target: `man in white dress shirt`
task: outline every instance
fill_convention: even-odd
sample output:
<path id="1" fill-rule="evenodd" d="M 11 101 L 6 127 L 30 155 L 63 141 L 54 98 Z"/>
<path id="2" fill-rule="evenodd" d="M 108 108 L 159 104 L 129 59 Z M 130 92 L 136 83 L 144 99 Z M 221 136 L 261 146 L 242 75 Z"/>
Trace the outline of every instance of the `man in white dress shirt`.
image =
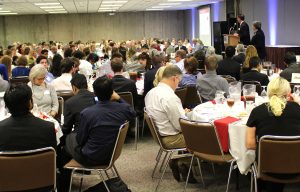
<path id="1" fill-rule="evenodd" d="M 75 71 L 75 64 L 73 59 L 69 58 L 66 58 L 62 60 L 61 65 L 61 70 L 62 74 L 61 76 L 57 78 L 52 81 L 52 85 L 53 85 L 56 91 L 63 90 L 67 90 L 72 91 L 72 89 L 71 82 L 70 82 Z"/>
<path id="2" fill-rule="evenodd" d="M 185 147 L 185 143 L 184 138 L 181 132 L 181 128 L 179 122 L 179 117 L 185 117 L 185 113 L 189 111 L 183 109 L 181 101 L 178 97 L 174 92 L 178 85 L 181 79 L 182 73 L 180 69 L 175 65 L 171 65 L 166 67 L 163 73 L 162 79 L 156 87 L 149 91 L 145 98 L 145 104 L 147 113 L 153 118 L 156 125 L 159 133 L 162 137 L 162 141 L 165 146 L 169 148 L 181 148 Z"/>
<path id="3" fill-rule="evenodd" d="M 176 61 L 175 65 L 179 67 L 179 69 L 183 72 L 181 73 L 185 73 L 186 72 L 184 68 L 184 60 L 186 57 L 186 52 L 183 50 L 178 50 L 176 53 L 175 57 L 175 61 Z"/>

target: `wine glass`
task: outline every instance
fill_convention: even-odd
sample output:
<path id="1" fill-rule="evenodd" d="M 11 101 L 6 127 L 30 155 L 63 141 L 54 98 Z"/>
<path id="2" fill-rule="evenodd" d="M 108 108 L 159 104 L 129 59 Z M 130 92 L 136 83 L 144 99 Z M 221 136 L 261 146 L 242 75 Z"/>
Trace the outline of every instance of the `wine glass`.
<path id="1" fill-rule="evenodd" d="M 261 97 L 263 97 L 265 99 L 267 96 L 267 91 L 266 90 L 267 86 L 261 86 L 262 88 Z"/>
<path id="2" fill-rule="evenodd" d="M 232 108 L 235 102 L 235 98 L 229 95 L 227 98 L 227 104 L 230 109 L 231 113 L 232 112 Z"/>

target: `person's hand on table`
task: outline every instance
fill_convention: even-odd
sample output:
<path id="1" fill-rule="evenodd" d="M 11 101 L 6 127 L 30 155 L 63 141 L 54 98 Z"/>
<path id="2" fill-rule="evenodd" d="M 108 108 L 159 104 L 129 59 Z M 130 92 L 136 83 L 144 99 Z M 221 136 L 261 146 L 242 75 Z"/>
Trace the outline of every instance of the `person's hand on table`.
<path id="1" fill-rule="evenodd" d="M 111 101 L 119 101 L 120 99 L 120 97 L 114 90 L 113 93 L 111 97 Z"/>
<path id="2" fill-rule="evenodd" d="M 49 115 L 54 118 L 56 116 L 57 112 L 53 111 L 50 111 Z"/>
<path id="3" fill-rule="evenodd" d="M 187 108 L 183 109 L 185 110 L 185 113 L 187 113 L 191 112 L 191 110 Z"/>

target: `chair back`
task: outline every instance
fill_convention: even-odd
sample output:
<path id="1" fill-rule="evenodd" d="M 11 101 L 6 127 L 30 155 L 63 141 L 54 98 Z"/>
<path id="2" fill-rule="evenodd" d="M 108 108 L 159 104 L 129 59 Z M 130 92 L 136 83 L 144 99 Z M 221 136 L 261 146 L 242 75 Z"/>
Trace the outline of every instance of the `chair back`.
<path id="1" fill-rule="evenodd" d="M 197 86 L 190 86 L 186 87 L 187 89 L 185 101 L 185 106 L 183 107 L 192 108 L 193 108 L 198 105 L 202 103 L 202 100 L 200 96 L 196 87 Z"/>
<path id="2" fill-rule="evenodd" d="M 287 183 L 300 182 L 300 153 L 298 152 L 300 147 L 300 136 L 272 136 L 268 135 L 260 138 L 259 143 L 258 168 L 258 178 L 275 182 Z M 272 177 L 272 174 L 293 174 L 293 176 L 289 178 L 283 177 L 282 178 Z"/>
<path id="3" fill-rule="evenodd" d="M 73 91 L 67 90 L 59 90 L 55 92 L 58 94 L 56 95 L 62 97 L 64 100 L 65 101 L 72 97 L 73 95 L 74 97 L 74 95 Z"/>
<path id="4" fill-rule="evenodd" d="M 198 68 L 197 70 L 199 73 L 200 71 L 202 75 L 206 73 L 206 70 L 203 68 Z M 199 62 L 199 61 L 198 60 L 198 62 Z"/>
<path id="5" fill-rule="evenodd" d="M 64 101 L 63 97 L 59 96 L 56 98 L 58 98 L 59 108 L 58 107 L 58 112 L 55 118 L 60 122 L 62 123 L 61 120 L 62 122 L 62 117 L 64 110 Z"/>
<path id="6" fill-rule="evenodd" d="M 256 81 L 242 81 L 242 87 L 246 84 L 251 84 L 256 86 L 256 92 L 260 95 L 262 91 L 262 88 L 260 82 Z"/>
<path id="7" fill-rule="evenodd" d="M 236 81 L 235 77 L 233 77 L 229 75 L 222 75 L 220 76 L 226 79 L 228 83 L 231 83 Z"/>
<path id="8" fill-rule="evenodd" d="M 114 148 L 111 159 L 109 166 L 110 168 L 113 165 L 116 160 L 120 157 L 125 140 L 127 133 L 129 125 L 129 122 L 126 122 L 126 123 L 120 126 L 118 134 Z"/>
<path id="9" fill-rule="evenodd" d="M 0 152 L 0 191 L 21 191 L 30 190 L 47 187 L 51 188 L 54 191 L 56 188 L 56 154 L 55 150 L 51 146 L 46 148 L 26 151 Z"/>
<path id="10" fill-rule="evenodd" d="M 145 109 L 144 112 L 144 117 L 150 130 L 152 136 L 155 141 L 158 145 L 162 145 L 162 143 L 160 139 L 160 136 L 156 130 L 157 130 L 154 123 L 152 118 L 150 117 L 146 111 Z"/>
<path id="11" fill-rule="evenodd" d="M 185 101 L 187 93 L 187 88 L 185 87 L 180 87 L 182 88 L 178 88 L 175 90 L 175 94 L 179 97 L 181 101 L 183 106 L 185 106 Z"/>
<path id="12" fill-rule="evenodd" d="M 220 144 L 219 139 L 214 126 L 212 123 L 208 122 L 197 122 L 184 119 L 181 118 L 179 121 L 182 131 L 186 144 L 187 149 L 191 152 L 193 153 L 195 152 L 203 154 L 204 156 L 207 155 L 219 156 L 223 155 L 223 152 Z"/>
<path id="13" fill-rule="evenodd" d="M 120 92 L 117 94 L 129 104 L 133 107 L 134 107 L 134 105 L 133 96 L 131 92 Z"/>
<path id="14" fill-rule="evenodd" d="M 29 77 L 27 76 L 20 76 L 18 77 L 14 77 L 9 80 L 11 81 L 9 81 L 11 86 L 16 86 L 22 84 L 27 84 L 29 81 Z"/>

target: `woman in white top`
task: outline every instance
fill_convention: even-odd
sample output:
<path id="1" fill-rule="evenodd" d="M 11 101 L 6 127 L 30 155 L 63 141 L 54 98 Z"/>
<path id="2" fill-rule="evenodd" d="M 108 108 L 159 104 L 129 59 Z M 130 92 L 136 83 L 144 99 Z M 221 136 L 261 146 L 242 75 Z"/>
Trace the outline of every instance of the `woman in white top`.
<path id="1" fill-rule="evenodd" d="M 45 82 L 45 78 L 48 72 L 46 68 L 42 65 L 40 64 L 36 64 L 31 70 L 29 76 L 30 82 L 27 84 L 31 87 L 33 94 L 33 103 L 37 105 L 40 111 L 44 112 L 52 116 L 53 117 L 55 117 L 58 112 L 58 109 L 59 105 L 56 92 L 53 86 L 48 84 Z"/>

